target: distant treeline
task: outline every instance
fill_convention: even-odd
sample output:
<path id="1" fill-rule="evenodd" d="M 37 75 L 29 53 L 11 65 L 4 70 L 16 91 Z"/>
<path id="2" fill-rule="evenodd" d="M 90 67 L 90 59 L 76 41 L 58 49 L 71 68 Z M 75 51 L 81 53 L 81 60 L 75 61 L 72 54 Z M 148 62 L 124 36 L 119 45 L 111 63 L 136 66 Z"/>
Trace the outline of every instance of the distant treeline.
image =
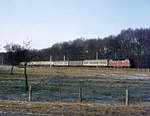
<path id="1" fill-rule="evenodd" d="M 95 58 L 102 59 L 130 59 L 134 62 L 134 67 L 139 68 L 150 68 L 150 28 L 146 29 L 129 29 L 121 31 L 121 33 L 115 36 L 111 36 L 103 38 L 92 38 L 88 39 L 82 38 L 77 38 L 76 40 L 67 42 L 59 43 L 54 44 L 52 47 L 40 50 L 33 50 L 31 51 L 34 56 L 32 60 L 39 61 L 45 60 L 44 61 L 50 60 L 50 56 L 52 56 L 52 60 L 56 61 L 57 60 L 64 60 L 64 55 L 66 60 L 74 60 L 93 59 L 97 59 Z"/>
<path id="2" fill-rule="evenodd" d="M 6 53 L 0 53 L 0 64 L 6 64 L 7 62 L 4 57 L 5 55 L 6 57 Z"/>
<path id="3" fill-rule="evenodd" d="M 150 67 L 150 28 L 146 29 L 129 29 L 121 31 L 121 33 L 115 36 L 111 36 L 103 38 L 93 38 L 89 39 L 79 38 L 73 41 L 58 43 L 54 44 L 52 47 L 45 49 L 40 50 L 35 52 L 35 56 L 33 60 L 50 60 L 50 56 L 52 56 L 52 60 L 63 60 L 65 55 L 65 60 L 75 60 L 92 59 L 96 59 L 97 56 L 99 60 L 100 59 L 131 59 L 134 63 L 134 67 L 141 68 L 146 68 Z"/>

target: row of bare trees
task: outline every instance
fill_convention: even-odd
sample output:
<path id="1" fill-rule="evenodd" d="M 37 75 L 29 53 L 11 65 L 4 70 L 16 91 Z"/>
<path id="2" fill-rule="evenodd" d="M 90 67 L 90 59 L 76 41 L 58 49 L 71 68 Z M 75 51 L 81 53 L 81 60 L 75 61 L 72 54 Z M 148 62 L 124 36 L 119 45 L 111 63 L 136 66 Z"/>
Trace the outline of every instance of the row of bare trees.
<path id="1" fill-rule="evenodd" d="M 75 60 L 92 59 L 96 59 L 96 54 L 99 59 L 130 59 L 134 62 L 134 67 L 141 68 L 149 68 L 150 66 L 150 28 L 146 29 L 129 29 L 121 31 L 121 33 L 115 36 L 111 36 L 103 38 L 90 38 L 92 39 L 79 38 L 73 41 L 58 43 L 54 44 L 52 47 L 36 51 L 36 56 L 35 54 L 34 60 L 49 60 L 51 54 L 53 60 L 63 60 L 63 59 L 65 55 L 66 60 Z"/>

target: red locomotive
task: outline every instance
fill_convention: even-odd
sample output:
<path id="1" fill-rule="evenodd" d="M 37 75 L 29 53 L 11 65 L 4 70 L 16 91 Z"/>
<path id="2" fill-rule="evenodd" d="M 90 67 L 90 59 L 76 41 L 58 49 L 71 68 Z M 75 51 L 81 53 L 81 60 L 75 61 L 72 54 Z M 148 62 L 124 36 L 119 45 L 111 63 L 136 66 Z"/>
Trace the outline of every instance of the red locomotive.
<path id="1" fill-rule="evenodd" d="M 130 67 L 131 65 L 131 63 L 129 59 L 124 59 L 126 60 L 109 60 L 108 66 L 111 67 Z"/>

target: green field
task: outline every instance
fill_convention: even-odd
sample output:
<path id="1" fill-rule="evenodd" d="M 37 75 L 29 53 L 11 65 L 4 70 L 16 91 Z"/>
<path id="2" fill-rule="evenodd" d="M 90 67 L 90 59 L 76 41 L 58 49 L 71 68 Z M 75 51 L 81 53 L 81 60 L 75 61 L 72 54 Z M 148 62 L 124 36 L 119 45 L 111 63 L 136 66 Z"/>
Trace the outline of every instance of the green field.
<path id="1" fill-rule="evenodd" d="M 132 104 L 138 104 L 140 103 L 145 104 L 149 104 L 150 102 L 150 77 L 146 75 L 131 75 L 111 74 L 107 74 L 91 75 L 87 74 L 77 75 L 63 74 L 39 73 L 31 73 L 31 71 L 28 75 L 29 79 L 29 84 L 32 85 L 32 100 L 35 101 L 49 101 L 54 102 L 59 100 L 60 96 L 60 95 L 59 91 L 61 87 L 61 98 L 62 102 L 77 102 L 79 94 L 79 88 L 82 88 L 83 92 L 82 94 L 83 96 L 83 102 L 94 102 L 98 103 L 119 104 L 124 104 L 125 102 L 125 89 L 128 88 L 129 90 L 129 103 Z M 23 74 L 21 71 L 15 72 L 15 74 L 14 75 L 10 75 L 7 68 L 4 68 L 0 67 L 1 68 L 0 77 L 0 100 L 15 100 L 26 101 L 28 96 L 26 92 L 25 91 L 25 79 Z"/>

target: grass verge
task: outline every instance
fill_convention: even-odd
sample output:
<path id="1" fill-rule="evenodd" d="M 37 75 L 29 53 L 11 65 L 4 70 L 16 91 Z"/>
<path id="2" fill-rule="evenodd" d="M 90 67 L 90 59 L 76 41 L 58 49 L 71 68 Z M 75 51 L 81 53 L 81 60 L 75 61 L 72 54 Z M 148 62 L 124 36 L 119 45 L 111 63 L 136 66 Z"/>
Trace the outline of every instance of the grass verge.
<path id="1" fill-rule="evenodd" d="M 42 114 L 60 116 L 60 115 L 71 116 L 149 116 L 150 114 L 150 106 L 138 105 L 131 105 L 127 106 L 121 105 L 109 105 L 94 103 L 68 103 L 50 102 L 33 102 L 27 103 L 29 102 L 13 101 L 0 101 L 0 111 L 1 113 L 12 114 Z"/>

